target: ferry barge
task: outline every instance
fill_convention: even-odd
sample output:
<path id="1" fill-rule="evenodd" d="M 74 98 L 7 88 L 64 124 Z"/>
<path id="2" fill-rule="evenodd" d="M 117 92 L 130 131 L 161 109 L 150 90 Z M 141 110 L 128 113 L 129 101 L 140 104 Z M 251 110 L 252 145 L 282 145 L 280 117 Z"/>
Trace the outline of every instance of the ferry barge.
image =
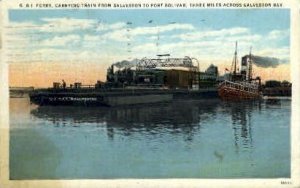
<path id="1" fill-rule="evenodd" d="M 168 58 L 169 54 L 164 54 L 154 59 L 150 59 L 144 58 L 134 63 L 127 61 L 117 62 L 108 68 L 106 82 L 97 81 L 96 85 L 91 85 L 85 86 L 80 83 L 75 83 L 67 87 L 65 81 L 61 84 L 57 82 L 53 83 L 53 87 L 45 89 L 36 89 L 29 94 L 31 102 L 40 105 L 74 105 L 97 106 L 114 106 L 127 105 L 146 104 L 166 102 L 170 102 L 175 99 L 218 98 L 216 86 L 217 71 L 214 66 L 209 67 L 210 72 L 204 73 L 209 79 L 205 82 L 209 87 L 200 88 L 200 79 L 199 64 L 194 65 L 193 59 L 189 57 L 179 58 Z"/>

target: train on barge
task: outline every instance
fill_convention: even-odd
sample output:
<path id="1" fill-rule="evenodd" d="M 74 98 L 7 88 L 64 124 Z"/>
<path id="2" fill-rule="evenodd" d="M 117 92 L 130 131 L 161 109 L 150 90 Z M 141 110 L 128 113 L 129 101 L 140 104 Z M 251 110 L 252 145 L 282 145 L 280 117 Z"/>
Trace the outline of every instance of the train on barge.
<path id="1" fill-rule="evenodd" d="M 217 83 L 218 73 L 217 67 L 212 65 L 204 72 L 200 73 L 199 68 L 199 64 L 196 59 L 188 57 L 180 58 L 170 58 L 168 54 L 163 54 L 153 59 L 144 58 L 140 60 L 126 61 L 118 62 L 110 66 L 107 70 L 107 75 L 106 82 L 97 81 L 96 85 L 83 85 L 80 83 L 74 83 L 67 87 L 65 83 L 61 84 L 57 82 L 53 83 L 53 87 L 45 89 L 37 89 L 29 94 L 31 102 L 40 105 L 74 105 L 97 106 L 115 106 L 124 105 L 147 104 L 162 102 L 169 102 L 175 99 L 190 98 L 188 99 L 199 98 L 217 98 L 217 91 L 216 87 Z"/>

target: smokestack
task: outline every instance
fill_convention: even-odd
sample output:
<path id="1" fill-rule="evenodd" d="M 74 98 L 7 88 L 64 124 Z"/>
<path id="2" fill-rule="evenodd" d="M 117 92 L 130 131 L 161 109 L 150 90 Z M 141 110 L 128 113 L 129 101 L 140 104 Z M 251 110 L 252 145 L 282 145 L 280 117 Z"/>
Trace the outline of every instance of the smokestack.
<path id="1" fill-rule="evenodd" d="M 249 57 L 245 56 L 243 58 L 242 56 L 241 69 L 241 73 L 243 77 L 243 79 L 244 81 L 247 77 L 248 63 L 248 58 Z"/>

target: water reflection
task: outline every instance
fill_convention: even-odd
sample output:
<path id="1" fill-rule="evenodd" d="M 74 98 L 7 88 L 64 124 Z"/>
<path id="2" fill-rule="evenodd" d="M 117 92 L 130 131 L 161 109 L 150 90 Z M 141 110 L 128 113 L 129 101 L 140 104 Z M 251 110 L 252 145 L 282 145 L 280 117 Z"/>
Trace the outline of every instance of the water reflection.
<path id="1" fill-rule="evenodd" d="M 224 102 L 217 100 L 202 101 L 194 100 L 177 101 L 173 103 L 142 106 L 133 106 L 114 108 L 86 107 L 57 107 L 45 106 L 39 107 L 31 105 L 23 99 L 18 100 L 12 99 L 10 115 L 10 157 L 11 179 L 38 178 L 44 179 L 55 178 L 151 178 L 198 178 L 269 177 L 289 177 L 290 162 L 289 147 L 289 129 L 290 101 L 285 100 L 275 101 L 266 100 L 251 102 Z M 35 172 L 31 171 L 30 167 L 39 170 Z M 35 152 L 39 153 L 35 162 Z M 47 172 L 42 171 L 47 168 Z"/>
<path id="2" fill-rule="evenodd" d="M 250 148 L 253 146 L 251 125 L 252 113 L 254 111 L 260 112 L 261 108 L 261 101 L 241 102 L 222 102 L 218 100 L 202 101 L 191 101 L 177 101 L 173 103 L 161 104 L 142 106 L 131 106 L 114 108 L 96 107 L 90 107 L 86 108 L 62 106 L 58 107 L 42 106 L 31 111 L 31 114 L 37 117 L 51 122 L 57 127 L 69 125 L 74 127 L 87 126 L 85 123 L 96 123 L 96 126 L 105 126 L 108 138 L 113 139 L 116 132 L 119 132 L 125 136 L 129 136 L 135 132 L 145 132 L 148 134 L 160 134 L 165 131 L 167 131 L 172 134 L 183 134 L 186 141 L 192 141 L 195 132 L 200 132 L 202 126 L 216 118 L 218 114 L 226 114 L 231 116 L 231 123 L 233 131 L 234 140 L 237 150 L 242 145 L 243 147 Z"/>
<path id="3" fill-rule="evenodd" d="M 170 132 L 173 134 L 184 134 L 187 141 L 192 141 L 194 132 L 201 130 L 200 129 L 200 122 L 206 119 L 211 117 L 210 116 L 204 117 L 200 120 L 200 115 L 204 113 L 213 115 L 217 106 L 218 101 L 213 101 L 206 103 L 199 101 L 178 101 L 175 103 L 160 104 L 143 106 L 131 106 L 114 108 L 96 107 L 83 108 L 62 106 L 58 107 L 42 106 L 31 111 L 31 114 L 37 117 L 51 122 L 56 126 L 66 126 L 66 123 L 71 122 L 70 125 L 76 127 L 83 126 L 87 123 L 96 123 L 96 126 L 106 126 L 107 134 L 110 139 L 113 139 L 116 130 L 126 136 L 130 136 L 133 132 L 146 132 L 153 135 L 160 134 L 165 131 Z"/>
<path id="4" fill-rule="evenodd" d="M 274 106 L 279 106 L 279 108 L 281 104 L 281 100 L 276 98 L 271 99 L 273 98 L 269 99 L 266 99 L 265 102 L 267 105 L 267 107 Z"/>
<path id="5" fill-rule="evenodd" d="M 241 144 L 244 148 L 252 148 L 253 146 L 252 131 L 252 123 L 251 125 L 252 119 L 252 114 L 254 111 L 260 113 L 260 112 L 262 108 L 262 101 L 246 101 L 242 103 L 240 102 L 227 102 L 224 106 L 225 109 L 227 109 L 227 113 L 231 114 L 232 123 L 232 127 L 233 131 L 236 149 L 237 153 Z"/>

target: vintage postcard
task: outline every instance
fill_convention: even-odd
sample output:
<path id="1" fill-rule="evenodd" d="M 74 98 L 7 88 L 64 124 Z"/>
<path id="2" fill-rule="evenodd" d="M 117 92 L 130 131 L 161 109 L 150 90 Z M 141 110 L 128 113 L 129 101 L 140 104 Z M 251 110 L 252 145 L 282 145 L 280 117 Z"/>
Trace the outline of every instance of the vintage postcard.
<path id="1" fill-rule="evenodd" d="M 3 1 L 1 11 L 1 87 L 0 182 L 1 187 L 194 187 L 300 187 L 299 158 L 299 67 L 299 2 L 271 1 L 152 1 L 97 1 Z"/>

